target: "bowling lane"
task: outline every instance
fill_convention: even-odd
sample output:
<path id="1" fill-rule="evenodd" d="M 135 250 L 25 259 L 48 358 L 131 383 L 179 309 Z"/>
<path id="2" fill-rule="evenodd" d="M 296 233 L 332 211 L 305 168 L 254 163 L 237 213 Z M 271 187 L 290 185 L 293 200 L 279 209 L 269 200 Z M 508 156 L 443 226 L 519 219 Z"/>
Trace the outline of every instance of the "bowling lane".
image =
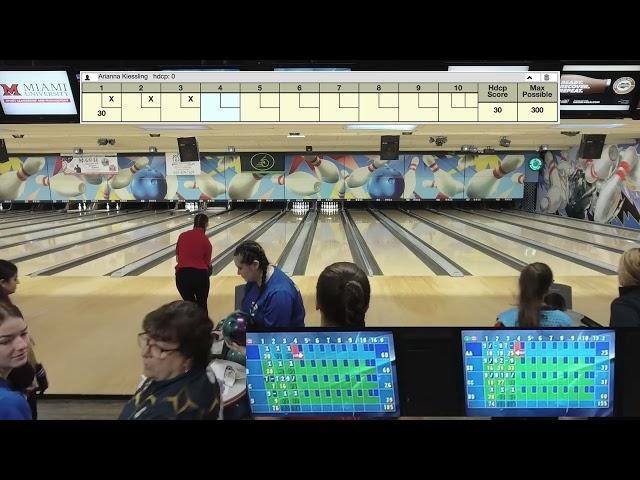
<path id="1" fill-rule="evenodd" d="M 542 251 L 537 250 L 535 247 L 528 247 L 524 245 L 496 235 L 488 233 L 447 217 L 430 212 L 421 210 L 415 210 L 414 213 L 438 224 L 451 229 L 470 238 L 483 243 L 486 245 L 499 250 L 526 263 L 541 262 L 546 263 L 553 271 L 556 276 L 565 275 L 565 276 L 574 275 L 588 276 L 601 275 L 599 272 L 563 259 Z"/>
<path id="2" fill-rule="evenodd" d="M 22 244 L 0 250 L 0 254 L 5 258 L 12 258 L 21 255 L 38 252 L 72 242 L 78 242 L 109 233 L 117 236 L 119 231 L 132 227 L 143 227 L 148 223 L 152 221 L 160 220 L 164 217 L 167 221 L 173 218 L 169 213 L 163 212 L 162 213 L 145 215 L 125 221 L 125 219 L 131 217 L 128 215 L 122 217 L 122 221 L 114 224 L 101 227 L 99 223 L 95 224 L 94 228 L 90 228 L 82 232 L 78 232 L 71 234 L 65 234 L 48 239 L 28 241 Z M 87 227 L 94 225 L 88 222 Z M 185 222 L 188 217 L 182 217 Z M 15 241 L 10 239 L 12 244 Z M 44 235 L 49 232 L 43 232 Z"/>
<path id="3" fill-rule="evenodd" d="M 246 235 L 257 229 L 262 223 L 277 214 L 276 210 L 269 210 L 260 212 L 221 232 L 211 237 L 213 249 L 212 257 L 214 257 Z M 171 276 L 175 275 L 175 254 L 172 257 L 150 269 L 140 274 L 140 276 Z M 177 242 L 177 233 L 175 238 L 167 244 L 159 247 L 154 246 L 153 250 L 147 252 L 145 255 L 173 243 Z M 137 258 L 131 260 L 121 261 L 121 267 L 139 258 Z M 140 254 L 139 259 L 144 256 Z"/>
<path id="4" fill-rule="evenodd" d="M 614 270 L 616 270 L 621 254 L 601 249 L 594 246 L 585 244 L 571 240 L 555 237 L 551 233 L 545 234 L 529 230 L 525 228 L 504 223 L 498 220 L 494 220 L 484 217 L 464 212 L 452 212 L 452 215 L 471 221 L 474 221 L 490 227 L 494 227 L 523 237 L 543 243 L 549 246 L 558 248 L 610 264 Z"/>
<path id="5" fill-rule="evenodd" d="M 356 210 L 351 212 L 352 217 L 384 275 L 417 276 L 433 276 L 436 274 L 432 270 L 419 259 L 388 230 L 380 223 L 369 212 L 361 210 Z"/>
<path id="6" fill-rule="evenodd" d="M 303 218 L 303 215 L 297 215 L 292 212 L 289 212 L 259 237 L 256 240 L 264 249 L 268 259 L 272 263 L 276 262 Z M 237 276 L 237 270 L 232 260 L 218 275 L 225 276 Z"/>
<path id="7" fill-rule="evenodd" d="M 315 232 L 305 273 L 305 275 L 316 276 L 320 274 L 326 266 L 339 261 L 353 262 L 343 225 L 338 215 L 333 215 L 319 214 Z"/>
<path id="8" fill-rule="evenodd" d="M 66 216 L 62 216 L 46 219 L 31 218 L 27 221 L 16 224 L 10 228 L 0 230 L 0 236 L 24 234 L 40 231 L 40 233 L 53 225 L 60 227 L 68 226 L 75 221 L 86 220 L 91 219 L 100 220 L 114 217 L 109 217 L 109 213 L 105 212 L 89 213 L 81 214 L 75 213 L 70 213 Z M 78 228 L 87 223 L 78 223 Z M 43 220 L 43 223 L 37 223 L 33 224 L 32 222 L 39 222 Z M 4 238 L 1 240 L 12 240 L 9 238 Z"/>
<path id="9" fill-rule="evenodd" d="M 135 230 L 121 234 L 115 234 L 107 238 L 84 244 L 18 263 L 20 271 L 27 274 L 64 262 L 75 259 L 80 259 L 94 252 L 140 238 L 147 235 L 160 232 L 183 223 L 189 223 L 182 230 L 176 231 L 176 235 L 183 231 L 192 227 L 192 219 L 188 216 L 185 216 L 176 218 L 170 217 L 164 222 L 146 227 L 142 221 L 139 228 Z M 210 218 L 210 226 L 216 225 L 224 221 L 235 217 L 240 214 L 237 210 Z M 141 250 L 146 251 L 142 245 L 137 245 Z M 154 215 L 152 219 L 158 219 Z M 117 255 L 117 251 L 111 255 Z"/>
<path id="10" fill-rule="evenodd" d="M 634 247 L 640 246 L 640 242 L 635 242 L 631 240 L 600 235 L 586 231 L 573 229 L 568 224 L 553 226 L 539 221 L 535 218 L 527 219 L 510 215 L 506 215 L 489 211 L 483 211 L 482 213 L 491 217 L 499 221 L 506 221 L 516 223 L 523 226 L 529 226 L 548 231 L 552 228 L 554 233 L 569 236 L 580 240 L 584 240 L 623 250 Z"/>
<path id="11" fill-rule="evenodd" d="M 385 211 L 389 217 L 398 223 L 425 242 L 474 275 L 491 276 L 507 276 L 511 275 L 515 276 L 519 275 L 519 271 L 506 265 L 484 253 L 449 236 L 417 220 L 398 211 Z"/>
<path id="12" fill-rule="evenodd" d="M 44 228 L 49 227 L 49 229 L 31 233 L 17 234 L 10 237 L 1 239 L 0 242 L 12 243 L 22 241 L 27 242 L 36 240 L 40 237 L 54 234 L 61 236 L 71 231 L 84 228 L 89 228 L 87 232 L 93 231 L 92 227 L 96 229 L 100 228 L 105 222 L 113 221 L 117 218 L 121 218 L 123 221 L 112 224 L 113 226 L 122 225 L 131 215 L 135 216 L 139 214 L 129 214 L 119 217 L 119 213 L 110 213 L 108 217 L 100 217 L 92 222 L 70 225 L 61 225 L 58 221 L 54 221 L 38 226 Z"/>
<path id="13" fill-rule="evenodd" d="M 535 213 L 523 212 L 513 212 L 515 213 L 522 214 L 533 219 L 551 222 L 558 225 L 571 227 L 570 226 L 574 225 L 581 228 L 586 228 L 596 233 L 615 234 L 622 238 L 636 241 L 640 241 L 640 232 L 636 233 L 631 231 L 607 226 L 594 222 L 580 222 L 555 215 L 547 215 Z"/>

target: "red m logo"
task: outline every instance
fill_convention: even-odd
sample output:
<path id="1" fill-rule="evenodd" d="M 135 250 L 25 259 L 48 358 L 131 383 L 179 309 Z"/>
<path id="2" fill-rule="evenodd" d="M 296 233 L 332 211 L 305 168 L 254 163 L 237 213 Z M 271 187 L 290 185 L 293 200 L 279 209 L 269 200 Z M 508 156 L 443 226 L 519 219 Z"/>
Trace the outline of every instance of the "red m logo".
<path id="1" fill-rule="evenodd" d="M 22 96 L 21 95 L 18 90 L 18 84 L 12 84 L 9 88 L 9 86 L 5 84 L 1 84 L 3 89 L 3 96 L 15 95 L 20 96 Z"/>

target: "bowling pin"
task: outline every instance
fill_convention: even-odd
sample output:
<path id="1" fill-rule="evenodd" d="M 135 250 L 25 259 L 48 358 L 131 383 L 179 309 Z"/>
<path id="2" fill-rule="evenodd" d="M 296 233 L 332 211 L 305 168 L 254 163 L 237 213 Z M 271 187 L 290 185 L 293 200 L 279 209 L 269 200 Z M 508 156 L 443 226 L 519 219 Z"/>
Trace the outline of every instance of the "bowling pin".
<path id="1" fill-rule="evenodd" d="M 305 156 L 304 158 L 308 165 L 315 167 L 319 174 L 319 178 L 323 181 L 329 183 L 336 183 L 339 179 L 339 171 L 337 166 L 332 162 L 328 160 L 322 159 L 324 158 L 320 155 L 313 157 Z"/>
<path id="2" fill-rule="evenodd" d="M 110 210 L 110 205 L 107 201 L 106 207 L 106 211 L 109 212 Z"/>
<path id="3" fill-rule="evenodd" d="M 524 174 L 518 173 L 516 173 L 512 175 L 511 179 L 513 183 L 519 184 L 523 184 L 524 182 Z"/>
<path id="4" fill-rule="evenodd" d="M 440 169 L 435 160 L 434 156 L 430 155 L 423 155 L 423 161 L 428 168 L 433 172 L 434 178 L 433 183 L 437 189 L 448 197 L 452 197 L 463 191 L 464 185 L 453 177 L 450 173 Z M 423 186 L 426 184 L 423 181 Z"/>
<path id="5" fill-rule="evenodd" d="M 355 188 L 360 187 L 366 183 L 369 179 L 372 173 L 378 168 L 388 163 L 388 160 L 384 160 L 376 159 L 370 165 L 353 170 L 347 179 L 347 186 L 350 188 Z"/>
<path id="6" fill-rule="evenodd" d="M 119 211 L 120 209 L 120 204 L 118 203 L 116 203 L 116 210 Z"/>
<path id="7" fill-rule="evenodd" d="M 262 176 L 251 172 L 242 172 L 235 175 L 231 180 L 229 184 L 228 191 L 229 198 L 232 200 L 248 199 L 254 196 L 258 189 L 259 184 L 262 179 Z"/>
<path id="8" fill-rule="evenodd" d="M 17 171 L 13 170 L 0 175 L 0 199 L 7 200 L 13 200 L 19 197 L 24 192 L 25 182 L 29 176 L 31 176 L 41 170 L 45 163 L 45 159 L 29 157 L 23 163 L 21 167 Z"/>
<path id="9" fill-rule="evenodd" d="M 117 189 L 121 189 L 126 187 L 130 184 L 134 174 L 149 164 L 149 159 L 146 157 L 142 157 L 137 159 L 131 167 L 121 170 L 113 177 L 110 181 L 112 188 Z"/>
<path id="10" fill-rule="evenodd" d="M 544 160 L 548 174 L 548 183 L 547 192 L 540 202 L 540 207 L 542 212 L 553 213 L 566 206 L 568 199 L 562 187 L 562 181 L 558 173 L 556 160 L 552 152 L 547 151 L 545 154 Z"/>
<path id="11" fill-rule="evenodd" d="M 79 177 L 72 175 L 58 174 L 51 177 L 41 175 L 36 177 L 35 182 L 44 186 L 49 186 L 51 190 L 59 195 L 67 197 L 74 197 L 83 194 L 87 188 Z"/>
<path id="12" fill-rule="evenodd" d="M 621 197 L 622 186 L 627 176 L 638 165 L 638 157 L 635 146 L 630 146 L 623 152 L 621 161 L 614 175 L 603 183 L 594 210 L 594 221 L 602 223 L 608 223 L 613 217 Z"/>
<path id="13" fill-rule="evenodd" d="M 585 159 L 584 169 L 585 175 L 585 179 L 588 183 L 592 183 L 598 180 L 606 180 L 615 166 L 619 156 L 619 152 L 616 145 L 605 145 L 603 149 L 601 157 L 597 159 Z"/>
<path id="14" fill-rule="evenodd" d="M 415 156 L 410 163 L 409 168 L 404 178 L 405 183 L 405 187 L 403 195 L 403 198 L 408 199 L 413 198 L 414 193 L 416 185 L 416 171 L 419 161 L 419 157 Z"/>
<path id="15" fill-rule="evenodd" d="M 190 181 L 184 182 L 184 187 L 191 189 L 198 189 L 211 198 L 214 198 L 221 194 L 225 192 L 225 186 L 221 183 L 213 179 L 207 174 L 201 174 L 196 176 L 196 181 Z"/>
<path id="16" fill-rule="evenodd" d="M 346 183 L 345 179 L 347 175 L 344 169 L 341 173 L 341 177 L 339 181 L 338 182 L 338 195 L 339 199 L 344 200 L 345 196 L 346 188 Z"/>
<path id="17" fill-rule="evenodd" d="M 306 196 L 314 194 L 319 192 L 322 183 L 314 176 L 305 172 L 297 171 L 291 174 L 287 175 L 272 176 L 272 181 L 273 183 L 286 186 L 286 188 L 299 195 Z"/>
<path id="18" fill-rule="evenodd" d="M 482 170 L 473 175 L 466 189 L 466 194 L 467 198 L 485 198 L 491 195 L 495 190 L 501 178 L 520 167 L 524 161 L 524 155 L 506 155 L 500 164 L 492 170 L 488 169 Z"/>
<path id="19" fill-rule="evenodd" d="M 3 203 L 0 203 L 0 211 L 1 211 L 5 210 L 3 208 Z"/>
<path id="20" fill-rule="evenodd" d="M 164 199 L 171 200 L 176 197 L 177 189 L 178 189 L 177 176 L 175 175 L 166 175 L 165 179 L 167 184 L 167 192 Z"/>

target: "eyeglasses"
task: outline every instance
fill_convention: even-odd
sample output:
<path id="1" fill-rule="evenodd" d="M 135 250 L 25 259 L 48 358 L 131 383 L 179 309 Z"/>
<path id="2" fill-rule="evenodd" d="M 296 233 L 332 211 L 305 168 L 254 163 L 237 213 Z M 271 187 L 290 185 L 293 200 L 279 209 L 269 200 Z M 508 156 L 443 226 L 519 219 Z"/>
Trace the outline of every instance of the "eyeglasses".
<path id="1" fill-rule="evenodd" d="M 142 332 L 138 334 L 138 346 L 144 351 L 147 347 L 149 350 L 151 357 L 163 359 L 171 352 L 180 350 L 179 348 L 165 349 L 161 347 L 155 343 L 151 343 L 152 340 L 146 332 Z"/>

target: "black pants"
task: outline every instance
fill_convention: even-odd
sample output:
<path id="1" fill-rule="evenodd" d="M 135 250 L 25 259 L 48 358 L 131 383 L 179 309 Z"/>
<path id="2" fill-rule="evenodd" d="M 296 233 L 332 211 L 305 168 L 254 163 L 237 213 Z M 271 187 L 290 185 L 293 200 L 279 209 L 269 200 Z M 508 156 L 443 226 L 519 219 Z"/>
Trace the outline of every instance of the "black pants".
<path id="1" fill-rule="evenodd" d="M 210 286 L 209 274 L 207 270 L 203 270 L 191 268 L 183 268 L 176 271 L 176 286 L 181 296 L 184 300 L 194 302 L 201 306 L 208 313 L 207 302 Z"/>

